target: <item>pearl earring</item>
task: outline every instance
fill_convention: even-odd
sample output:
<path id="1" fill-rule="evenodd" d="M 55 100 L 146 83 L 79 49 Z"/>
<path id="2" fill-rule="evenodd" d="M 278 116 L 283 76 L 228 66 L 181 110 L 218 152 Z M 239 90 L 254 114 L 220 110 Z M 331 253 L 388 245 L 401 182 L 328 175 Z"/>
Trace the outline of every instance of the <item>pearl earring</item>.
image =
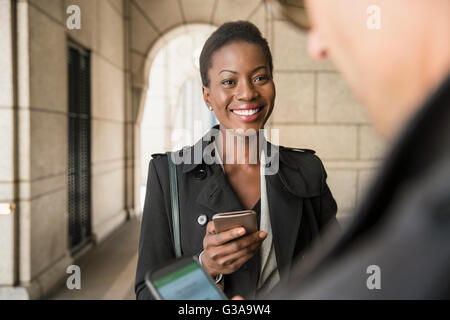
<path id="1" fill-rule="evenodd" d="M 212 106 L 209 106 L 209 110 L 212 111 L 213 110 Z"/>

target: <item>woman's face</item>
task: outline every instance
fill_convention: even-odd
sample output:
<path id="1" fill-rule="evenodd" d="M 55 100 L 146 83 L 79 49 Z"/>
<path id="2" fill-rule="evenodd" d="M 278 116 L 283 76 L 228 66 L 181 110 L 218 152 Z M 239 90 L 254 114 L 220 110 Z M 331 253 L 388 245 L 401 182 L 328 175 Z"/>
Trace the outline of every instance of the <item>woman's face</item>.
<path id="1" fill-rule="evenodd" d="M 237 41 L 226 45 L 214 52 L 212 59 L 212 65 L 208 72 L 210 88 L 203 86 L 203 93 L 206 104 L 213 107 L 216 117 L 220 123 L 222 129 L 241 129 L 245 132 L 249 129 L 254 129 L 257 133 L 264 125 L 268 119 L 273 109 L 275 96 L 275 88 L 270 71 L 268 62 L 260 46 L 241 41 Z"/>

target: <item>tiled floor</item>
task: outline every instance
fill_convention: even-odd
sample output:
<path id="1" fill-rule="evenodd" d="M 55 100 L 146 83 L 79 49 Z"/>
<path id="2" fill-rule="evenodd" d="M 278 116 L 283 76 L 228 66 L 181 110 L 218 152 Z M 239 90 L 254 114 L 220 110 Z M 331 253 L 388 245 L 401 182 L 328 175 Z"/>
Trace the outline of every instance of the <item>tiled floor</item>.
<path id="1" fill-rule="evenodd" d="M 117 230 L 107 239 L 99 245 L 94 247 L 77 261 L 75 263 L 80 267 L 81 273 L 81 290 L 75 289 L 69 290 L 65 285 L 48 298 L 58 300 L 64 299 L 87 300 L 107 300 L 111 299 L 116 300 L 126 300 L 135 299 L 134 288 L 134 281 L 137 259 L 138 240 L 140 228 L 140 221 L 135 218 L 128 221 Z"/>

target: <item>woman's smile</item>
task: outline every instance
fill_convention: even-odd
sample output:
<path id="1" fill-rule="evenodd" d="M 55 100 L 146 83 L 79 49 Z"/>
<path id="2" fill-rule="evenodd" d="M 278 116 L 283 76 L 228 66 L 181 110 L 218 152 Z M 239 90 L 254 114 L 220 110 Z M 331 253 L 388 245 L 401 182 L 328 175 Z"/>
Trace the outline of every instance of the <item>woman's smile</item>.
<path id="1" fill-rule="evenodd" d="M 241 121 L 246 122 L 250 122 L 254 121 L 259 118 L 262 113 L 264 109 L 263 105 L 248 104 L 246 105 L 242 105 L 233 109 L 230 109 L 230 113 L 231 111 L 235 117 Z"/>

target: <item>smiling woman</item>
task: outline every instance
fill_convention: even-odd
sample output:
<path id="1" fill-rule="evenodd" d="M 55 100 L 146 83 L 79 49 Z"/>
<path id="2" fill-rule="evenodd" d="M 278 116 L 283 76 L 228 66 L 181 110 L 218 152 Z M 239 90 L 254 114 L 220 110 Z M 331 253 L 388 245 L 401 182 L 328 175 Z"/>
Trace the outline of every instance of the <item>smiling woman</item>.
<path id="1" fill-rule="evenodd" d="M 208 86 L 203 85 L 203 94 L 206 103 L 212 107 L 218 120 L 224 128 L 235 129 L 240 128 L 244 130 L 253 129 L 257 130 L 262 128 L 268 119 L 273 109 L 275 96 L 275 87 L 272 78 L 272 72 L 265 55 L 258 45 L 240 40 L 229 44 L 217 50 L 212 58 L 212 65 L 208 73 Z"/>
<path id="2" fill-rule="evenodd" d="M 271 53 L 267 42 L 261 35 L 257 27 L 247 22 L 225 24 L 206 41 L 200 57 L 200 70 L 203 86 L 203 93 L 206 104 L 212 107 L 222 128 L 237 129 L 261 129 L 267 121 L 273 109 L 275 96 L 275 88 L 272 78 L 273 65 Z"/>
<path id="3" fill-rule="evenodd" d="M 200 70 L 203 86 L 202 90 L 205 103 L 220 122 L 193 146 L 184 148 L 174 153 L 192 155 L 201 151 L 201 162 L 176 164 L 176 176 L 178 189 L 181 250 L 183 255 L 197 255 L 204 268 L 221 286 L 229 297 L 238 294 L 250 299 L 268 292 L 281 280 L 288 278 L 290 265 L 294 258 L 302 253 L 322 232 L 326 225 L 337 226 L 336 216 L 336 204 L 326 183 L 326 173 L 320 159 L 310 150 L 294 149 L 277 146 L 271 149 L 270 159 L 279 159 L 278 168 L 274 174 L 267 174 L 265 159 L 265 149 L 259 148 L 263 144 L 272 145 L 258 132 L 264 127 L 274 108 L 275 88 L 272 75 L 273 67 L 269 46 L 256 26 L 246 21 L 224 23 L 207 39 L 200 56 Z M 138 299 L 149 299 L 151 295 L 144 282 L 145 272 L 175 257 L 174 231 L 172 227 L 172 209 L 167 154 L 155 154 L 150 162 L 139 249 L 139 257 L 135 288 Z M 257 214 L 259 231 L 251 233 L 239 227 L 217 233 L 211 219 L 214 214 L 253 209 Z M 216 161 L 212 164 L 203 156 L 210 149 Z M 244 154 L 243 161 L 236 161 L 239 154 Z M 256 161 L 251 157 L 256 152 Z M 249 143 L 256 139 L 258 143 Z"/>

